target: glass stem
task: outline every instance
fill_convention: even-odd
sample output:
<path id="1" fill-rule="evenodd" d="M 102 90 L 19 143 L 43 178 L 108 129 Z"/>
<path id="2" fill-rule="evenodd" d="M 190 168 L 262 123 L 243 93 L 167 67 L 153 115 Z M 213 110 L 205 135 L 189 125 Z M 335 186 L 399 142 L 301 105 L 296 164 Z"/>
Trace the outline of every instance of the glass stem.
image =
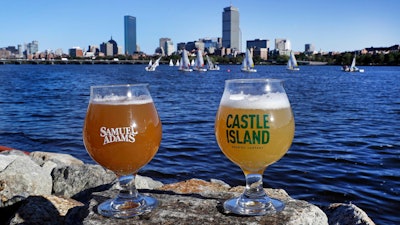
<path id="1" fill-rule="evenodd" d="M 247 174 L 246 177 L 246 185 L 245 190 L 243 194 L 245 198 L 257 199 L 262 198 L 268 198 L 263 188 L 263 178 L 261 174 Z"/>
<path id="2" fill-rule="evenodd" d="M 120 187 L 120 191 L 118 195 L 118 198 L 121 199 L 136 199 L 139 195 L 135 185 L 135 176 L 133 175 L 127 175 L 125 176 L 121 176 L 118 178 Z"/>

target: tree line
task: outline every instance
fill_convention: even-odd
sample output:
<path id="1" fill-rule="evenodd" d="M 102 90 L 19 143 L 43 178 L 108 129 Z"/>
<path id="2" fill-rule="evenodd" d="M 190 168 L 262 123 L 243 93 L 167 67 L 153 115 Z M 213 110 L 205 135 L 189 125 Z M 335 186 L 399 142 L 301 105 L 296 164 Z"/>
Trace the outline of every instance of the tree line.
<path id="1" fill-rule="evenodd" d="M 296 56 L 297 61 L 300 61 L 299 64 L 306 62 L 324 62 L 328 65 L 350 65 L 354 56 L 354 52 L 344 52 L 346 53 L 334 54 L 309 54 L 301 53 Z M 358 66 L 400 66 L 400 52 L 392 52 L 385 54 L 369 54 L 371 53 L 356 55 L 356 61 Z M 283 55 L 272 54 L 268 56 L 268 60 L 261 59 L 261 56 L 254 56 L 253 59 L 254 63 L 258 65 L 262 64 L 267 65 L 274 65 L 272 64 L 282 65 L 287 63 L 289 56 Z M 240 54 L 235 57 L 226 55 L 225 56 L 209 55 L 213 62 L 220 64 L 241 64 L 244 56 L 244 54 Z M 180 59 L 181 56 L 178 54 L 162 57 L 162 62 L 167 62 L 171 59 L 175 62 Z M 142 55 L 137 58 L 140 60 L 144 60 L 155 59 L 159 56 L 150 56 Z M 119 60 L 133 60 L 132 56 L 118 55 Z M 112 59 L 117 57 L 113 56 L 115 57 L 108 56 L 110 57 L 96 57 L 96 59 Z M 194 59 L 194 57 L 190 57 L 190 59 Z"/>

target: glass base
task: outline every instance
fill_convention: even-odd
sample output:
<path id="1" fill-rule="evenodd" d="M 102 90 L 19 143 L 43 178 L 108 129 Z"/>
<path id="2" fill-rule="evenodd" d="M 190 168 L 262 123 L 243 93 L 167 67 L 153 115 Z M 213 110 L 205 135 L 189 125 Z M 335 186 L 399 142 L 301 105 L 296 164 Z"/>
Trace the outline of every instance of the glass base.
<path id="1" fill-rule="evenodd" d="M 119 198 L 113 199 L 108 200 L 102 203 L 98 207 L 98 213 L 102 215 L 107 217 L 120 218 L 129 218 L 150 212 L 158 206 L 158 202 L 155 198 L 147 196 L 139 196 L 138 199 L 126 199 L 121 201 Z"/>
<path id="2" fill-rule="evenodd" d="M 230 199 L 224 202 L 224 208 L 227 213 L 232 213 L 240 215 L 259 216 L 269 214 L 274 214 L 280 212 L 285 208 L 285 204 L 280 200 L 267 197 L 265 198 L 259 198 L 254 200 L 246 199 L 246 200 L 241 196 L 239 197 Z"/>

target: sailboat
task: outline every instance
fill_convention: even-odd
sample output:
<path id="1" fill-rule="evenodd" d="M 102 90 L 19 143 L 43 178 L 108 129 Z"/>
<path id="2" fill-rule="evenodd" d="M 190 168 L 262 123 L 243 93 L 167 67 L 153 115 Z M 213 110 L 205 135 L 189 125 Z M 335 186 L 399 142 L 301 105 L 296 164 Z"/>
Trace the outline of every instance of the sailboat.
<path id="1" fill-rule="evenodd" d="M 254 67 L 254 63 L 252 59 L 252 57 L 249 50 L 247 48 L 246 50 L 245 57 L 243 58 L 241 70 L 243 72 L 257 72 L 256 68 L 255 70 Z"/>
<path id="2" fill-rule="evenodd" d="M 182 53 L 180 65 L 179 70 L 185 72 L 191 72 L 194 70 L 190 68 L 190 64 L 187 52 L 186 50 L 183 50 Z"/>
<path id="3" fill-rule="evenodd" d="M 349 66 L 351 67 L 347 66 L 347 65 L 342 68 L 344 72 L 364 72 L 364 69 L 359 69 L 361 68 L 356 67 L 356 55 L 354 55 L 352 62 L 353 63 Z"/>
<path id="4" fill-rule="evenodd" d="M 175 66 L 179 67 L 180 65 L 180 60 L 177 60 Z"/>
<path id="5" fill-rule="evenodd" d="M 196 59 L 194 65 L 194 67 L 193 67 L 195 71 L 204 72 L 208 71 L 206 70 L 208 69 L 204 68 L 204 60 L 202 55 L 202 51 L 200 50 L 197 51 Z"/>
<path id="6" fill-rule="evenodd" d="M 146 71 L 155 71 L 156 67 L 159 66 L 159 62 L 161 58 L 160 56 L 153 64 L 152 61 L 153 60 L 150 60 L 148 66 L 146 67 L 145 68 Z"/>
<path id="7" fill-rule="evenodd" d="M 290 54 L 289 59 L 287 63 L 287 68 L 288 70 L 297 71 L 301 69 L 298 66 L 297 61 L 295 57 L 293 52 L 291 50 Z"/>
<path id="8" fill-rule="evenodd" d="M 220 70 L 220 67 L 219 66 L 214 64 L 211 60 L 208 55 L 206 55 L 207 65 L 208 70 Z"/>
<path id="9" fill-rule="evenodd" d="M 174 66 L 172 59 L 170 59 L 169 64 L 169 66 Z"/>

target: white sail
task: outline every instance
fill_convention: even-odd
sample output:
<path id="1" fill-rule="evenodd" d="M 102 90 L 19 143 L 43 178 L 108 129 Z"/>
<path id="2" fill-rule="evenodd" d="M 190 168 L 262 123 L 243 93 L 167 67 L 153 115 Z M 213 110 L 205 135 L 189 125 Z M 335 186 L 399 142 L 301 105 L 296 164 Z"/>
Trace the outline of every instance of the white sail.
<path id="1" fill-rule="evenodd" d="M 356 66 L 356 55 L 354 55 L 352 62 L 350 66 L 351 67 L 345 66 L 344 65 L 343 70 L 346 72 L 364 72 L 364 69 L 360 69 L 357 67 Z"/>
<path id="2" fill-rule="evenodd" d="M 153 64 L 152 61 L 153 60 L 150 60 L 148 66 L 144 69 L 147 71 L 155 71 L 156 67 L 159 66 L 159 62 L 161 58 L 160 56 Z"/>
<path id="3" fill-rule="evenodd" d="M 207 69 L 210 70 L 218 70 L 220 69 L 219 66 L 214 64 L 211 60 L 208 55 L 206 55 L 207 65 Z"/>
<path id="4" fill-rule="evenodd" d="M 297 61 L 292 51 L 290 53 L 289 59 L 287 63 L 287 69 L 290 70 L 300 70 L 300 68 L 298 66 Z"/>
<path id="5" fill-rule="evenodd" d="M 255 70 L 254 67 L 254 63 L 252 59 L 252 57 L 249 50 L 247 48 L 245 55 L 244 60 L 243 58 L 242 64 L 241 71 L 246 72 L 257 72 L 256 68 Z"/>
<path id="6" fill-rule="evenodd" d="M 173 66 L 174 65 L 172 59 L 170 59 L 169 64 L 169 66 Z"/>
<path id="7" fill-rule="evenodd" d="M 354 56 L 352 62 L 351 66 L 350 67 L 351 71 L 353 68 L 353 71 L 355 67 L 356 69 L 356 56 Z"/>
<path id="8" fill-rule="evenodd" d="M 193 70 L 190 67 L 190 63 L 187 52 L 188 51 L 184 50 L 182 52 L 181 61 L 179 69 L 181 71 L 190 72 Z"/>
<path id="9" fill-rule="evenodd" d="M 194 70 L 202 72 L 204 72 L 208 70 L 205 68 L 204 67 L 204 60 L 202 55 L 202 51 L 200 50 L 197 51 L 196 59 L 194 65 Z"/>

